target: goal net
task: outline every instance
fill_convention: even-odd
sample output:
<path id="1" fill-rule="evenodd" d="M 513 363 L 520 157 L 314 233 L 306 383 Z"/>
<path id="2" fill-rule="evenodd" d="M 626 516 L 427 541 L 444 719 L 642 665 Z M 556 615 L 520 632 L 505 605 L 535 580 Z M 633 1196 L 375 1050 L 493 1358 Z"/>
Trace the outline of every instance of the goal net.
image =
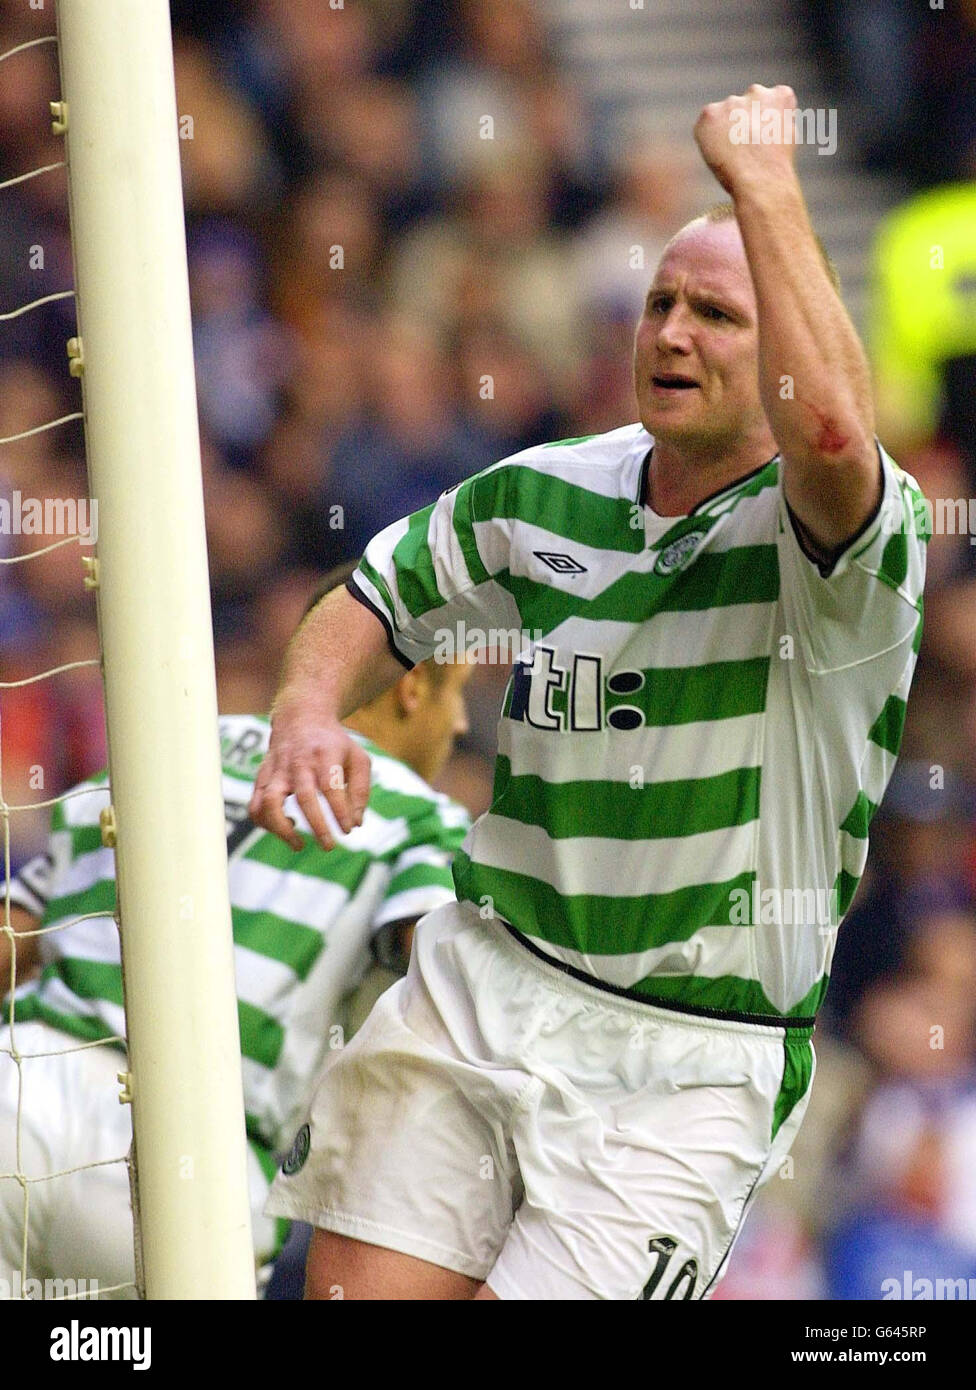
<path id="1" fill-rule="evenodd" d="M 24 1128 L 33 1083 L 57 1092 L 54 1067 L 65 1066 L 63 1086 L 101 1069 L 132 1113 L 132 1151 L 108 1155 L 94 1166 L 128 1164 L 133 1178 L 137 1291 L 146 1298 L 253 1298 L 255 1291 L 215 684 L 170 24 L 167 0 L 58 0 L 56 35 L 39 35 L 0 54 L 0 76 L 36 45 L 56 44 L 62 89 L 52 93 L 53 130 L 65 143 L 75 287 L 24 304 L 0 307 L 0 325 L 57 298 L 75 298 L 78 329 L 67 345 L 67 368 L 82 384 L 82 409 L 0 438 L 0 446 L 83 418 L 91 509 L 87 537 L 80 528 L 26 554 L 3 556 L 5 563 L 34 563 L 45 552 L 70 548 L 78 560 L 77 578 L 96 598 L 101 657 L 58 663 L 21 681 L 0 681 L 0 795 L 6 887 L 0 934 L 0 996 L 9 994 L 0 1041 L 0 1127 L 0 1198 L 15 1193 L 18 1249 L 3 1275 L 6 1297 L 89 1296 L 65 1277 L 53 1291 L 30 1284 L 44 1227 L 33 1219 L 54 1183 L 76 1181 L 88 1163 L 47 1162 Z M 18 1020 L 18 956 L 52 929 L 38 926 L 20 935 L 10 885 L 19 818 L 50 806 L 71 826 L 70 802 L 62 796 L 10 797 L 3 781 L 2 704 L 15 688 L 88 664 L 102 667 L 111 787 L 94 851 L 114 850 L 124 989 L 118 1032 L 35 1052 L 37 1030 Z M 26 171 L 0 184 L 0 200 L 10 185 L 50 174 L 53 164 Z M 97 502 L 97 537 L 90 520 Z M 98 1291 L 125 1294 L 124 1285 Z"/>

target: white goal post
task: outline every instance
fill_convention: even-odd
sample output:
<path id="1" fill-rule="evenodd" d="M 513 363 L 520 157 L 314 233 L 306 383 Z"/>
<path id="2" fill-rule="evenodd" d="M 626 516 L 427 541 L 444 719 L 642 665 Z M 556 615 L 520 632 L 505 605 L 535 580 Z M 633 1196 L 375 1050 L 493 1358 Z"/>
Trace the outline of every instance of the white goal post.
<path id="1" fill-rule="evenodd" d="M 217 711 L 171 34 L 167 0 L 57 0 L 62 105 L 51 112 L 65 130 L 80 341 L 75 356 L 82 379 L 90 487 L 99 507 L 95 587 L 103 660 L 116 847 L 144 1292 L 150 1299 L 247 1299 L 255 1296 L 239 1042 L 217 726 Z"/>

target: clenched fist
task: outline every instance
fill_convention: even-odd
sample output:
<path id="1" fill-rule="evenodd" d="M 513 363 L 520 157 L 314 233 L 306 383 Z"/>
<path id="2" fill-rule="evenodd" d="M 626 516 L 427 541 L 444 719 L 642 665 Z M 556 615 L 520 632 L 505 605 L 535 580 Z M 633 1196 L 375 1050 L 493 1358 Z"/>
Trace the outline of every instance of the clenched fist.
<path id="1" fill-rule="evenodd" d="M 705 161 L 726 192 L 733 196 L 750 184 L 786 177 L 793 177 L 796 98 L 792 89 L 784 84 L 771 88 L 753 83 L 744 95 L 731 97 L 704 107 L 694 128 L 694 136 Z"/>

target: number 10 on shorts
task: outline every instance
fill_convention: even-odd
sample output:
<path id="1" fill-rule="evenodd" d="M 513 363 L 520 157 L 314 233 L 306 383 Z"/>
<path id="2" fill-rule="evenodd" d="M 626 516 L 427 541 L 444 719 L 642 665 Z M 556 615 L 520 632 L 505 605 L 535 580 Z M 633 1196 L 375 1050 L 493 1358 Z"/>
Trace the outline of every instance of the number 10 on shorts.
<path id="1" fill-rule="evenodd" d="M 644 1301 L 651 1300 L 661 1281 L 679 1243 L 671 1237 L 663 1236 L 650 1239 L 648 1248 L 651 1254 L 656 1257 L 654 1267 L 639 1297 Z M 688 1258 L 676 1273 L 663 1297 L 663 1301 L 680 1300 L 689 1300 L 693 1298 L 698 1272 L 696 1259 Z"/>

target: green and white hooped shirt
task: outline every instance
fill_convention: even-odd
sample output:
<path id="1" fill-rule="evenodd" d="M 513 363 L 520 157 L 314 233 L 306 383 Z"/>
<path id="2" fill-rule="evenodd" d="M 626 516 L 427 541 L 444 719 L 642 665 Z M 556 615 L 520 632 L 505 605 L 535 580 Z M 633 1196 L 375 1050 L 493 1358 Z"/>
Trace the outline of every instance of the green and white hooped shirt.
<path id="1" fill-rule="evenodd" d="M 919 487 L 879 448 L 884 487 L 880 509 L 828 570 L 805 554 L 784 499 L 778 458 L 701 503 L 687 517 L 661 517 L 643 504 L 652 439 L 639 424 L 600 435 L 530 448 L 487 469 L 373 538 L 349 588 L 382 619 L 396 652 L 408 666 L 472 632 L 521 645 L 500 715 L 493 801 L 454 860 L 456 894 L 512 925 L 529 947 L 595 983 L 671 1007 L 748 1021 L 809 1027 L 824 995 L 838 927 L 864 869 L 869 824 L 893 771 L 921 634 L 925 536 L 917 526 Z"/>
<path id="2" fill-rule="evenodd" d="M 471 822 L 464 808 L 436 792 L 407 766 L 357 734 L 371 758 L 371 791 L 362 826 L 343 836 L 337 829 L 337 846 L 327 853 L 318 846 L 293 798 L 285 807 L 307 839 L 299 853 L 249 821 L 246 810 L 271 732 L 267 719 L 243 715 L 221 717 L 220 726 L 236 978 L 248 1135 L 269 1157 L 290 1145 L 310 1085 L 328 1050 L 341 1045 L 342 998 L 359 984 L 373 960 L 373 941 L 386 925 L 412 920 L 454 898 L 450 863 Z M 54 807 L 49 855 L 30 862 L 11 883 L 11 900 L 42 916 L 45 926 L 67 925 L 41 937 L 44 964 L 41 977 L 16 991 L 16 1021 L 42 1020 L 86 1041 L 125 1035 L 119 934 L 113 917 L 116 901 L 114 853 L 102 845 L 99 815 L 110 799 L 106 773 L 82 785 Z M 178 874 L 172 902 L 179 903 Z M 86 912 L 99 915 L 76 922 Z"/>

